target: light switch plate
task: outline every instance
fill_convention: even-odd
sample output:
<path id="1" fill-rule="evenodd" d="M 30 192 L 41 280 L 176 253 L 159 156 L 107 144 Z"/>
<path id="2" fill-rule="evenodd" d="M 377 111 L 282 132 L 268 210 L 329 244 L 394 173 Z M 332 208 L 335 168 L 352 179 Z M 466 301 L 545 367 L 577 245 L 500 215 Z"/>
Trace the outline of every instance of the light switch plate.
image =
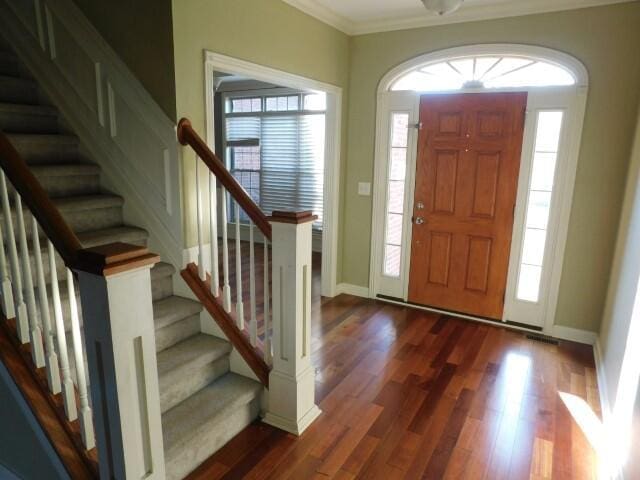
<path id="1" fill-rule="evenodd" d="M 371 194 L 371 183 L 369 182 L 359 182 L 358 185 L 358 195 L 365 196 L 370 196 Z"/>

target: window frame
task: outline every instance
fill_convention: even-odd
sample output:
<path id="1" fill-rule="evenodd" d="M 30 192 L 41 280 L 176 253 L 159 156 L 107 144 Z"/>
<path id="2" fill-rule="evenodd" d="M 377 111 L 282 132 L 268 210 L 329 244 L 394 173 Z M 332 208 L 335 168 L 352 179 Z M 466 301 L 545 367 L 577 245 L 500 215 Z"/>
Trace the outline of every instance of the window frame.
<path id="1" fill-rule="evenodd" d="M 227 139 L 226 119 L 237 117 L 260 117 L 294 115 L 322 115 L 327 116 L 327 104 L 324 110 L 306 110 L 302 108 L 295 110 L 266 111 L 266 99 L 270 97 L 294 96 L 298 96 L 298 107 L 304 107 L 304 96 L 322 92 L 312 92 L 283 87 L 272 87 L 274 88 L 255 89 L 236 91 L 221 92 L 222 111 L 221 132 L 222 140 L 221 138 L 223 158 L 226 168 L 233 174 L 231 160 L 227 154 L 229 146 Z M 262 100 L 262 108 L 260 112 L 227 112 L 227 108 L 228 102 L 234 99 L 245 98 L 255 98 L 259 96 Z M 235 210 L 231 208 L 230 199 L 227 199 L 228 217 L 228 224 L 235 223 Z M 323 206 L 323 221 L 320 226 L 314 225 L 313 230 L 316 236 L 324 230 L 324 204 Z M 262 199 L 263 186 L 262 163 L 262 158 L 261 156 L 260 185 L 260 198 Z M 241 220 L 241 226 L 249 225 Z"/>

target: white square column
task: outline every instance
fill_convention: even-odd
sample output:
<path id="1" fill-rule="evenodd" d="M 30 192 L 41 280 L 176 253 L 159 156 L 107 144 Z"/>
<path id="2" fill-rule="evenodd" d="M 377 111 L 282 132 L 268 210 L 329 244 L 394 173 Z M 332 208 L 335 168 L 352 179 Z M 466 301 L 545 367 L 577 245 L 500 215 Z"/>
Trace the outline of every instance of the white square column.
<path id="1" fill-rule="evenodd" d="M 310 212 L 273 212 L 270 222 L 272 227 L 272 302 L 273 306 L 272 323 L 273 365 L 269 378 L 268 408 L 263 422 L 294 434 L 299 435 L 322 413 L 315 403 L 315 370 L 311 363 L 311 296 L 312 274 L 312 223 L 317 217 Z"/>

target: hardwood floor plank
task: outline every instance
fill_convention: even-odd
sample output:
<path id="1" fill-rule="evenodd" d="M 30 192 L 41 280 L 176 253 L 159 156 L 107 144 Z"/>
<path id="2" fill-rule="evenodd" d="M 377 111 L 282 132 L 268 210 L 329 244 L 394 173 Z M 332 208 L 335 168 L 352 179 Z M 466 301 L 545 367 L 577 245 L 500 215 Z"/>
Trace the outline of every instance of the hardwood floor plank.
<path id="1" fill-rule="evenodd" d="M 442 315 L 345 295 L 326 300 L 313 293 L 312 320 L 312 361 L 318 372 L 316 379 L 316 398 L 323 413 L 299 439 L 256 421 L 198 469 L 199 478 L 294 479 L 411 479 L 574 479 L 590 478 L 596 464 L 595 453 L 557 393 L 567 392 L 585 400 L 598 415 L 601 409 L 590 347 L 560 341 L 558 346 L 527 340 L 522 333 Z"/>

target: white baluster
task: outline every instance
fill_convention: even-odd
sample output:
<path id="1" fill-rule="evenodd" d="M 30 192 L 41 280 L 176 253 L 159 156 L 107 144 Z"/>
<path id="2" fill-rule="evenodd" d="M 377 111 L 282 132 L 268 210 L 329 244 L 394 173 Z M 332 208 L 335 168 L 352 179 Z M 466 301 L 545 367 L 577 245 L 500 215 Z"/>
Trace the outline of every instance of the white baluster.
<path id="1" fill-rule="evenodd" d="M 197 155 L 195 156 L 196 166 L 196 190 L 197 200 L 196 204 L 197 212 L 197 227 L 198 249 L 198 270 L 199 276 L 202 280 L 206 280 L 206 273 L 203 255 L 203 224 L 202 205 L 199 176 L 199 160 Z"/>
<path id="2" fill-rule="evenodd" d="M 45 358 L 48 385 L 52 393 L 56 393 L 60 392 L 61 386 L 57 354 L 55 352 L 47 292 L 39 236 L 39 228 L 35 217 L 32 215 L 32 237 L 35 260 L 37 284 L 39 297 L 40 311 L 40 316 L 42 323 L 44 339 L 44 343 L 46 351 L 46 360 Z"/>
<path id="3" fill-rule="evenodd" d="M 11 282 L 8 271 L 4 245 L 4 240 L 2 228 L 0 228 L 0 279 L 1 283 L 0 288 L 0 292 L 2 296 L 2 311 L 7 319 L 16 317 L 15 316 L 13 301 L 13 294 L 11 288 Z"/>
<path id="4" fill-rule="evenodd" d="M 83 349 L 74 284 L 72 271 L 67 268 L 66 271 L 68 294 L 70 305 L 70 312 L 72 327 L 72 332 L 73 346 L 76 370 L 77 386 L 80 404 L 80 414 L 79 416 L 81 433 L 84 446 L 88 449 L 92 449 L 95 445 L 95 438 L 92 420 L 92 413 L 89 405 Z"/>
<path id="5" fill-rule="evenodd" d="M 210 245 L 211 253 L 211 292 L 215 297 L 219 297 L 219 277 L 218 254 L 218 240 L 217 217 L 217 193 L 216 178 L 211 172 L 209 178 L 209 189 L 210 199 L 209 203 L 210 215 Z"/>
<path id="6" fill-rule="evenodd" d="M 250 333 L 250 341 L 254 348 L 257 344 L 257 329 L 256 306 L 255 279 L 255 263 L 254 240 L 254 227 L 253 222 L 249 221 L 249 247 L 250 249 L 249 254 L 250 272 L 249 279 L 250 301 L 250 323 L 249 327 Z"/>
<path id="7" fill-rule="evenodd" d="M 23 296 L 22 279 L 16 244 L 11 211 L 4 172 L 0 171 L 0 195 L 2 203 L 3 215 L 5 223 L 5 229 L 7 233 L 7 238 L 11 271 L 13 293 L 14 309 L 18 337 L 23 344 L 29 342 L 29 333 L 27 309 Z"/>
<path id="8" fill-rule="evenodd" d="M 263 280 L 264 284 L 263 288 L 264 292 L 263 320 L 264 338 L 263 349 L 264 347 L 264 359 L 267 364 L 271 366 L 272 359 L 270 330 L 269 319 L 269 309 L 270 287 L 269 281 L 270 277 L 269 272 L 269 264 L 268 239 L 264 235 L 263 246 Z"/>
<path id="9" fill-rule="evenodd" d="M 36 305 L 28 246 L 23 212 L 21 198 L 16 190 L 14 197 L 18 234 L 20 246 L 20 254 L 26 299 L 29 326 L 32 357 L 34 363 L 38 369 L 45 365 L 44 354 L 41 331 L 38 320 L 38 313 Z"/>
<path id="10" fill-rule="evenodd" d="M 222 291 L 223 299 L 223 307 L 227 313 L 231 311 L 231 294 L 229 280 L 229 266 L 228 243 L 227 220 L 227 193 L 225 189 L 222 189 L 222 195 L 221 222 L 222 228 L 223 254 L 223 287 Z"/>
<path id="11" fill-rule="evenodd" d="M 51 241 L 48 241 L 48 252 L 50 269 L 51 287 L 57 345 L 60 363 L 60 372 L 62 379 L 62 383 L 61 387 L 66 417 L 71 421 L 77 419 L 77 410 L 74 386 L 69 366 L 68 353 L 62 309 L 59 291 L 55 252 Z"/>
<path id="12" fill-rule="evenodd" d="M 236 324 L 240 330 L 244 330 L 244 314 L 242 294 L 242 276 L 241 253 L 240 230 L 240 207 L 238 203 L 234 201 L 235 205 L 235 251 L 236 277 Z"/>

